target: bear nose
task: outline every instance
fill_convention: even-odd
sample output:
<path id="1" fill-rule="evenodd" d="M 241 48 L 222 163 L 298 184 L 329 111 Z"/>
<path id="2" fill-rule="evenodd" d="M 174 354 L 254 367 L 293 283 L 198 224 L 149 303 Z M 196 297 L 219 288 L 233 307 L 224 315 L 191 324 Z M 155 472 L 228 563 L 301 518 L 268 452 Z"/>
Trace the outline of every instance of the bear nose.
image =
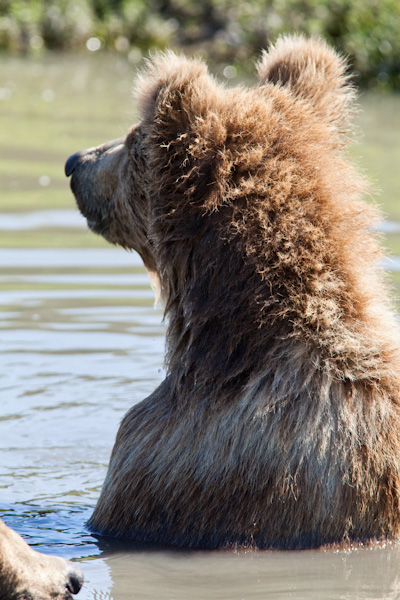
<path id="1" fill-rule="evenodd" d="M 65 173 L 68 178 L 75 170 L 79 163 L 82 156 L 82 152 L 77 152 L 69 157 L 65 165 Z"/>
<path id="2" fill-rule="evenodd" d="M 77 594 L 80 590 L 83 584 L 84 578 L 81 569 L 71 563 L 68 563 L 71 565 L 71 569 L 68 575 L 66 587 L 69 592 L 73 594 Z"/>

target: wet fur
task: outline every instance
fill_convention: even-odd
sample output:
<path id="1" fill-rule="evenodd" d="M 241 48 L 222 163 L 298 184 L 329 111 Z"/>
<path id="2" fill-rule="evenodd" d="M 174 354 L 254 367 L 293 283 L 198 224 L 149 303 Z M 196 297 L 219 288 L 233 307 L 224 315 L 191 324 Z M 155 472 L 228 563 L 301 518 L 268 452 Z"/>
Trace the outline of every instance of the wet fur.
<path id="1" fill-rule="evenodd" d="M 333 543 L 397 537 L 400 523 L 399 366 L 398 332 L 379 261 L 381 249 L 370 227 L 377 219 L 376 211 L 362 200 L 369 188 L 345 155 L 354 95 L 346 73 L 345 61 L 321 41 L 292 37 L 280 39 L 258 62 L 259 86 L 226 89 L 209 75 L 203 63 L 169 53 L 155 58 L 137 84 L 141 118 L 120 148 L 112 172 L 101 167 L 110 150 L 95 149 L 78 156 L 71 183 L 83 215 L 102 214 L 89 225 L 112 242 L 136 249 L 159 282 L 168 321 L 166 379 L 148 398 L 133 407 L 122 420 L 99 501 L 89 524 L 94 531 L 110 535 L 183 546 L 211 548 L 238 545 L 266 548 L 301 548 Z M 106 177 L 112 177 L 112 194 L 104 192 Z"/>

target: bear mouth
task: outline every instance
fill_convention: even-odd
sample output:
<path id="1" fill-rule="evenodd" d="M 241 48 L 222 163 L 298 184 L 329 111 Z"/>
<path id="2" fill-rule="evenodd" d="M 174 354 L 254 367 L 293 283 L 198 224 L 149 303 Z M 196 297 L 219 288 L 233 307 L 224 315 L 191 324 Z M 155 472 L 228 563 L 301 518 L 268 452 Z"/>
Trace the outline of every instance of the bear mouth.
<path id="1" fill-rule="evenodd" d="M 90 193 L 90 191 L 85 190 L 83 194 L 80 193 L 80 188 L 75 174 L 73 174 L 70 182 L 70 186 L 75 198 L 79 211 L 86 220 L 89 229 L 95 233 L 105 236 L 110 226 L 114 209 L 114 201 L 111 199 L 100 198 Z"/>
<path id="2" fill-rule="evenodd" d="M 97 233 L 101 235 L 102 233 L 103 228 L 100 226 L 98 222 L 90 218 L 87 218 L 87 224 L 89 229 L 95 233 Z"/>
<path id="3" fill-rule="evenodd" d="M 106 237 L 108 231 L 110 227 L 110 216 L 107 210 L 104 214 L 102 210 L 98 211 L 90 211 L 84 210 L 80 207 L 78 201 L 78 206 L 81 213 L 86 219 L 88 228 L 95 233 Z"/>

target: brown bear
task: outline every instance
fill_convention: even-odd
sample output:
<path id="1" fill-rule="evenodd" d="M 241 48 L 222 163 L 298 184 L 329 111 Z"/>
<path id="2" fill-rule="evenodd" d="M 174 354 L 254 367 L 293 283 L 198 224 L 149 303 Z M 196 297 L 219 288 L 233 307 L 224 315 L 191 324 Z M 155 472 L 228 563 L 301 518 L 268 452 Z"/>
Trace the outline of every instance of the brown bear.
<path id="1" fill-rule="evenodd" d="M 213 79 L 202 62 L 167 53 L 155 57 L 140 78 L 137 91 L 141 118 L 125 138 L 71 156 L 65 165 L 77 202 L 91 229 L 113 243 L 136 250 L 159 287 L 168 321 L 165 380 L 151 395 L 129 411 L 121 423 L 101 495 L 90 522 L 91 529 L 102 534 L 181 546 L 209 548 L 247 546 L 262 548 L 308 548 L 326 544 L 394 538 L 400 532 L 400 357 L 397 328 L 380 265 L 381 250 L 371 227 L 378 215 L 363 199 L 369 188 L 345 155 L 354 98 L 344 59 L 321 41 L 299 37 L 281 38 L 258 62 L 259 84 L 249 89 L 242 85 L 230 90 Z"/>
<path id="2" fill-rule="evenodd" d="M 67 600 L 73 594 L 78 593 L 82 586 L 83 578 L 81 571 L 78 566 L 57 557 L 48 556 L 37 552 L 30 548 L 18 534 L 0 521 L 0 600 Z"/>

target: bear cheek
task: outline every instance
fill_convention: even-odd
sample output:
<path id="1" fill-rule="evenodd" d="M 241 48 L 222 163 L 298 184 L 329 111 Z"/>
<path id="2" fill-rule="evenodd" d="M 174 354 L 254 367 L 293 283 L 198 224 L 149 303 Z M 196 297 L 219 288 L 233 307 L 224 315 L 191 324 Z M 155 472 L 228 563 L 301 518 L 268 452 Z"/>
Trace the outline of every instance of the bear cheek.
<path id="1" fill-rule="evenodd" d="M 145 194 L 135 194 L 135 190 L 137 181 L 133 181 L 130 186 L 128 183 L 118 196 L 115 203 L 114 219 L 110 223 L 110 228 L 107 239 L 126 248 L 132 249 L 139 253 L 146 267 L 150 271 L 157 271 L 153 245 L 149 233 L 150 226 L 149 205 Z"/>

